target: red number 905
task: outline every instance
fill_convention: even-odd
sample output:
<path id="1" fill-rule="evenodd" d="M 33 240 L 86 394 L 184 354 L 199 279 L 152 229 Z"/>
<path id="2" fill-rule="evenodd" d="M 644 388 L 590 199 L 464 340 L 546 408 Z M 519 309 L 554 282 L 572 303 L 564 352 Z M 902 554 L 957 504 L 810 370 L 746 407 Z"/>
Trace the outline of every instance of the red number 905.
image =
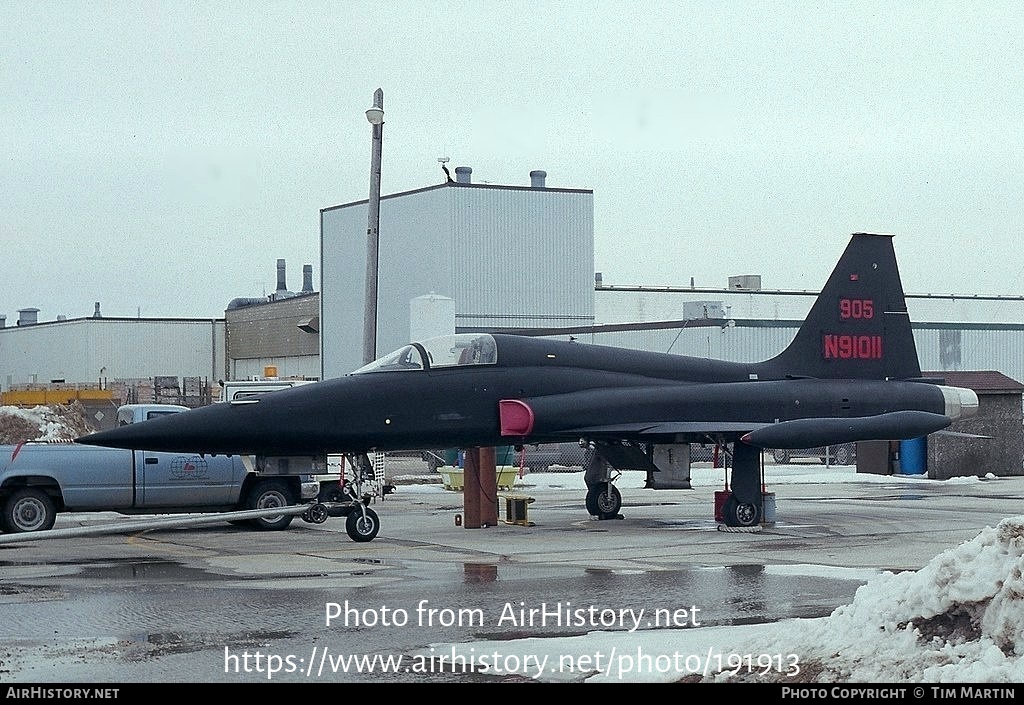
<path id="1" fill-rule="evenodd" d="M 868 299 L 840 299 L 840 319 L 869 319 L 873 318 L 873 301 Z"/>

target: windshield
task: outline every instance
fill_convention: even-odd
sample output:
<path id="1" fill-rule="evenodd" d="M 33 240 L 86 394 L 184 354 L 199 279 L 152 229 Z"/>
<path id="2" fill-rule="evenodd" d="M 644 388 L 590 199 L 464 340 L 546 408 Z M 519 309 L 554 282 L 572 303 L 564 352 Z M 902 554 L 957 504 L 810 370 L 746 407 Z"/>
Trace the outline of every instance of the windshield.
<path id="1" fill-rule="evenodd" d="M 375 372 L 390 371 L 423 370 L 424 366 L 421 353 L 415 346 L 410 344 L 403 347 L 376 360 L 357 370 L 352 374 L 358 374 Z"/>
<path id="2" fill-rule="evenodd" d="M 473 365 L 495 364 L 497 360 L 496 343 L 490 334 L 458 334 L 434 338 L 407 345 L 357 370 L 353 374 L 390 371 L 420 370 L 426 367 L 437 368 Z"/>

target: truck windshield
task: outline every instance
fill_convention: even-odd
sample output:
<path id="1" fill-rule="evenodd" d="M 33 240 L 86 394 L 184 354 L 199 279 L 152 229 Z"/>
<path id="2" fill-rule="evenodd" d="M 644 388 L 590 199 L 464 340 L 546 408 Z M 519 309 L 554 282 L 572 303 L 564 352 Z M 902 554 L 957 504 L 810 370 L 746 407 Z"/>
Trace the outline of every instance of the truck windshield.
<path id="1" fill-rule="evenodd" d="M 434 368 L 474 365 L 493 364 L 497 362 L 496 344 L 492 336 L 485 334 L 456 334 L 425 340 L 420 343 L 409 344 L 357 370 L 351 374 L 393 371 L 422 370 L 427 367 Z"/>

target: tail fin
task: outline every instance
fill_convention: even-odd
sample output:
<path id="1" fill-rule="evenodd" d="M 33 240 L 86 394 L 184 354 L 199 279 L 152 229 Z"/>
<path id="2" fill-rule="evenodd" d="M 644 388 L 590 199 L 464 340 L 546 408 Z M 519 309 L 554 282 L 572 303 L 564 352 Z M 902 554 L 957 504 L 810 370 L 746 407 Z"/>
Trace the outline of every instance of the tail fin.
<path id="1" fill-rule="evenodd" d="M 764 363 L 766 372 L 781 376 L 851 379 L 907 379 L 920 377 L 921 371 L 892 242 L 892 235 L 855 233 L 793 341 L 781 354 Z"/>

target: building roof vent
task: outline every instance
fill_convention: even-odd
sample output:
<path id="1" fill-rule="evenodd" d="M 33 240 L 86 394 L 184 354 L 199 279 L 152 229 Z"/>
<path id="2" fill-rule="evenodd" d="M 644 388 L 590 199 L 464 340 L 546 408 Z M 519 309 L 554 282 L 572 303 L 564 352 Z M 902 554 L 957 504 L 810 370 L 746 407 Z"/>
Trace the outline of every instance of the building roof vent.
<path id="1" fill-rule="evenodd" d="M 302 293 L 311 293 L 314 291 L 313 284 L 313 268 L 311 264 L 305 264 L 303 267 L 303 280 Z"/>
<path id="2" fill-rule="evenodd" d="M 35 325 L 38 321 L 39 308 L 26 308 L 18 310 L 19 316 L 17 323 L 18 326 L 24 326 Z"/>
<path id="3" fill-rule="evenodd" d="M 276 292 L 281 293 L 287 291 L 286 280 L 286 259 L 277 259 L 277 283 Z"/>
<path id="4" fill-rule="evenodd" d="M 761 290 L 761 275 L 738 275 L 728 277 L 728 289 L 755 290 Z"/>
<path id="5" fill-rule="evenodd" d="M 471 180 L 472 168 L 467 166 L 460 166 L 455 168 L 456 182 L 459 183 L 470 184 Z"/>
<path id="6" fill-rule="evenodd" d="M 547 174 L 546 171 L 540 170 L 534 170 L 530 172 L 531 184 L 531 188 L 545 188 L 545 182 Z"/>
<path id="7" fill-rule="evenodd" d="M 277 259 L 277 287 L 275 292 L 270 298 L 270 300 L 278 300 L 293 297 L 295 294 L 287 289 L 286 280 L 286 263 L 285 259 Z"/>

